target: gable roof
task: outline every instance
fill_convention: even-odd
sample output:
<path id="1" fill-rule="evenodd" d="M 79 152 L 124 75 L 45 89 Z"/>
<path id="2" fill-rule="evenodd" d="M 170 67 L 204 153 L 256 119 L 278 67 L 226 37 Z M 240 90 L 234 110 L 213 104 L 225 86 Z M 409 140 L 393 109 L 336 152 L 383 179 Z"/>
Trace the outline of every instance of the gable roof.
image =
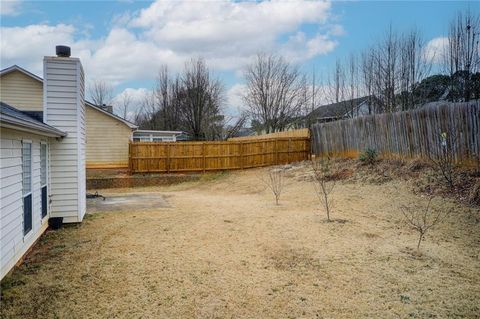
<path id="1" fill-rule="evenodd" d="M 136 129 L 135 130 L 139 127 L 138 126 L 126 120 L 121 117 L 109 112 L 98 106 L 90 102 L 85 100 L 86 107 L 87 106 L 88 106 L 100 112 L 113 118 L 122 122 L 132 129 Z"/>
<path id="2" fill-rule="evenodd" d="M 17 65 L 13 65 L 9 67 L 2 70 L 0 70 L 0 76 L 10 73 L 14 71 L 18 71 L 38 81 L 43 83 L 43 79 L 40 77 L 36 75 Z"/>
<path id="3" fill-rule="evenodd" d="M 367 101 L 368 97 L 362 97 L 358 98 L 325 105 L 320 106 L 311 112 L 308 116 L 319 119 L 332 118 L 342 118 L 347 115 L 350 110 L 352 105 L 357 108 L 366 101 Z"/>
<path id="4" fill-rule="evenodd" d="M 17 129 L 23 130 L 32 131 L 32 130 L 41 135 L 52 137 L 64 137 L 68 134 L 40 121 L 34 117 L 27 114 L 5 103 L 0 101 L 0 122 L 2 127 Z"/>
<path id="5" fill-rule="evenodd" d="M 132 129 L 136 129 L 139 127 L 138 126 L 112 113 L 106 111 L 100 107 L 90 102 L 85 100 L 85 104 L 90 107 L 94 108 L 94 109 L 103 113 L 119 121 L 120 121 Z M 13 65 L 0 71 L 0 76 L 10 73 L 14 71 L 18 71 L 42 83 L 43 85 L 43 79 L 40 77 L 36 75 L 17 65 Z"/>

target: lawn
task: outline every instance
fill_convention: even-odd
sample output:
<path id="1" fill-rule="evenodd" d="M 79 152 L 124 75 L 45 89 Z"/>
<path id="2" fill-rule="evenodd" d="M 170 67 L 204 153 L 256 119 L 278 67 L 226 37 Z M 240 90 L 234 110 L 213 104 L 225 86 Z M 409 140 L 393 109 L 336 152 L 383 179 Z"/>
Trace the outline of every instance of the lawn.
<path id="1" fill-rule="evenodd" d="M 371 180 L 350 178 L 339 181 L 332 195 L 335 201 L 332 215 L 334 222 L 326 222 L 305 167 L 299 166 L 289 170 L 284 192 L 277 207 L 271 193 L 259 179 L 266 169 L 258 169 L 211 175 L 199 181 L 170 186 L 103 191 L 108 196 L 130 195 L 135 192 L 143 192 L 141 199 L 158 196 L 158 200 L 143 200 L 140 209 L 100 212 L 97 206 L 82 224 L 48 232 L 29 255 L 24 264 L 3 281 L 1 316 L 7 318 L 308 318 L 475 318 L 480 314 L 480 215 L 478 207 L 469 207 L 451 199 L 436 198 L 433 205 L 451 212 L 445 221 L 429 233 L 421 247 L 421 254 L 416 253 L 417 234 L 405 225 L 400 209 L 401 205 L 426 205 L 426 198 L 412 192 L 412 184 L 402 179 Z"/>

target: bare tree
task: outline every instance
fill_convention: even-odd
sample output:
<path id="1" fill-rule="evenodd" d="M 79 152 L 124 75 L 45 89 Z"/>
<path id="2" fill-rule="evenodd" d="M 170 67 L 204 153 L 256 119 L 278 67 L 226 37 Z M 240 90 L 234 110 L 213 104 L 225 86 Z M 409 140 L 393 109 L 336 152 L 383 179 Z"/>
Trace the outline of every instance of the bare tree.
<path id="1" fill-rule="evenodd" d="M 93 81 L 89 88 L 89 93 L 92 100 L 95 105 L 101 106 L 106 105 L 110 105 L 113 99 L 113 87 L 109 84 L 106 82 L 102 80 L 97 80 Z"/>
<path id="2" fill-rule="evenodd" d="M 161 123 L 158 123 L 160 129 L 169 130 L 176 130 L 181 128 L 180 113 L 181 109 L 180 104 L 183 95 L 178 75 L 173 79 L 170 78 L 167 66 L 165 65 L 160 68 L 157 78 L 154 93 L 157 106 L 160 113 Z"/>
<path id="3" fill-rule="evenodd" d="M 326 81 L 326 85 L 324 85 L 324 91 L 322 92 L 324 96 L 329 103 L 338 103 L 343 101 L 347 98 L 346 85 L 346 79 L 345 68 L 341 60 L 337 58 L 335 63 L 335 67 L 331 74 L 328 77 Z M 342 113 L 337 115 L 343 115 Z"/>
<path id="4" fill-rule="evenodd" d="M 431 68 L 431 60 L 428 60 L 425 54 L 426 44 L 418 30 L 415 29 L 403 35 L 400 41 L 400 57 L 399 84 L 401 93 L 400 96 L 401 109 L 406 110 L 415 108 L 418 101 L 416 93 L 416 88 L 421 81 L 429 75 Z"/>
<path id="5" fill-rule="evenodd" d="M 187 62 L 182 73 L 171 77 L 166 66 L 160 68 L 152 94 L 149 94 L 143 102 L 142 115 L 136 117 L 142 120 L 140 126 L 151 129 L 170 130 L 179 130 L 186 131 L 194 140 L 214 140 L 223 138 L 225 120 L 221 112 L 224 101 L 224 87 L 219 80 L 213 79 L 203 59 L 199 58 Z"/>
<path id="6" fill-rule="evenodd" d="M 413 229 L 418 232 L 419 236 L 417 244 L 417 251 L 419 251 L 422 240 L 424 240 L 426 233 L 436 225 L 443 221 L 448 215 L 448 212 L 440 209 L 432 209 L 431 204 L 434 197 L 429 197 L 428 202 L 425 208 L 415 208 L 404 206 L 401 209 L 403 214 L 405 218 L 406 223 Z"/>
<path id="7" fill-rule="evenodd" d="M 305 77 L 300 72 L 298 68 L 289 64 L 282 57 L 271 54 L 258 54 L 252 64 L 248 65 L 244 72 L 247 89 L 243 98 L 248 108 L 248 112 L 252 119 L 261 123 L 267 133 L 284 130 L 290 123 L 294 122 L 296 117 L 301 114 L 306 103 L 305 97 L 306 87 Z"/>
<path id="8" fill-rule="evenodd" d="M 347 70 L 348 74 L 348 100 L 345 105 L 347 117 L 354 117 L 358 116 L 358 103 L 357 99 L 360 97 L 359 92 L 360 85 L 359 82 L 359 76 L 358 61 L 355 55 L 351 54 L 348 62 L 348 66 Z"/>
<path id="9" fill-rule="evenodd" d="M 139 126 L 144 129 L 158 129 L 158 124 L 157 126 L 158 118 L 158 112 L 155 101 L 155 96 L 153 92 L 148 92 L 144 97 L 141 103 L 140 109 L 136 112 L 134 121 Z"/>
<path id="10" fill-rule="evenodd" d="M 397 110 L 396 105 L 396 99 L 395 94 L 397 93 L 398 83 L 399 42 L 397 33 L 393 31 L 392 27 L 390 27 L 384 38 L 378 46 L 376 51 L 377 77 L 376 86 L 377 96 L 381 99 L 384 112 L 394 112 Z"/>
<path id="11" fill-rule="evenodd" d="M 203 59 L 200 58 L 186 63 L 184 71 L 181 77 L 182 93 L 182 97 L 179 104 L 184 127 L 191 135 L 195 140 L 203 140 L 207 138 L 221 134 L 220 126 L 222 125 L 223 117 L 220 113 L 224 102 L 224 88 L 222 84 L 219 80 L 213 79 Z"/>
<path id="12" fill-rule="evenodd" d="M 315 191 L 319 199 L 324 208 L 327 215 L 327 221 L 331 222 L 330 215 L 331 211 L 333 202 L 330 196 L 334 189 L 335 185 L 335 180 L 331 178 L 331 171 L 330 160 L 327 158 L 322 158 L 318 160 L 312 160 L 313 179 L 313 183 Z"/>
<path id="13" fill-rule="evenodd" d="M 480 20 L 480 16 L 469 11 L 465 13 L 458 13 L 454 20 L 450 23 L 449 32 L 447 40 L 447 47 L 443 55 L 444 61 L 444 65 L 451 77 L 452 81 L 452 90 L 455 81 L 455 86 L 460 88 L 458 95 L 450 94 L 451 100 L 469 101 L 471 97 L 471 75 L 479 70 L 480 62 L 480 49 L 479 44 Z"/>
<path id="14" fill-rule="evenodd" d="M 374 59 L 372 53 L 363 53 L 361 57 L 361 68 L 360 70 L 362 82 L 361 80 L 363 90 L 367 96 L 367 101 L 369 109 L 367 113 L 372 114 L 376 112 L 374 99 L 373 95 L 374 89 Z"/>
<path id="15" fill-rule="evenodd" d="M 237 136 L 240 130 L 244 127 L 248 117 L 246 113 L 247 112 L 242 112 L 233 123 L 232 125 L 226 125 L 225 130 L 225 135 L 224 139 L 226 140 L 233 137 Z"/>
<path id="16" fill-rule="evenodd" d="M 262 181 L 272 192 L 274 194 L 275 200 L 276 205 L 279 205 L 279 202 L 282 191 L 284 187 L 284 180 L 285 172 L 284 168 L 280 167 L 275 167 L 270 169 L 269 169 L 265 177 L 259 177 Z"/>
<path id="17" fill-rule="evenodd" d="M 118 97 L 118 102 L 121 109 L 122 114 L 124 119 L 127 119 L 129 108 L 132 102 L 132 97 L 130 93 L 126 90 Z"/>

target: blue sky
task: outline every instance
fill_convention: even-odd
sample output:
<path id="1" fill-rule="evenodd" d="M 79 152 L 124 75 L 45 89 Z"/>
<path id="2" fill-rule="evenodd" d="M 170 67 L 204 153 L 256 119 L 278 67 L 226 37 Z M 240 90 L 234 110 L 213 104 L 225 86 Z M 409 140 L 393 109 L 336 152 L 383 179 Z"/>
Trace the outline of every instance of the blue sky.
<path id="1" fill-rule="evenodd" d="M 18 64 L 41 76 L 42 55 L 52 55 L 56 44 L 72 45 L 72 55 L 81 57 L 89 80 L 99 79 L 111 82 L 117 95 L 127 90 L 138 100 L 151 88 L 158 68 L 162 64 L 167 64 L 173 72 L 181 70 L 184 62 L 192 57 L 203 56 L 216 75 L 224 81 L 228 97 L 227 111 L 233 114 L 241 105 L 239 94 L 242 88 L 241 70 L 257 51 L 272 51 L 283 55 L 309 72 L 314 66 L 321 78 L 331 69 L 337 59 L 363 51 L 381 37 L 391 25 L 394 30 L 402 31 L 417 27 L 422 33 L 427 42 L 444 37 L 449 23 L 456 12 L 468 9 L 478 13 L 480 9 L 479 2 L 443 1 L 420 2 L 370 1 L 342 2 L 218 2 L 179 1 L 173 2 L 119 1 L 71 1 L 67 2 L 51 1 L 1 1 L 1 67 Z"/>

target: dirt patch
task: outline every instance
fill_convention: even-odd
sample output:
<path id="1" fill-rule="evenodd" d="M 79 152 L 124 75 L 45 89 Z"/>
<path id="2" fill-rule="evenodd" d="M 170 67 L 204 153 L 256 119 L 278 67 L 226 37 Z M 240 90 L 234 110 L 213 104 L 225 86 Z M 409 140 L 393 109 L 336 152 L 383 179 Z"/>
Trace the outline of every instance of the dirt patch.
<path id="1" fill-rule="evenodd" d="M 201 180 L 201 174 L 165 174 L 161 175 L 155 174 L 151 175 L 148 174 L 144 175 L 131 175 L 107 177 L 90 177 L 86 179 L 87 189 L 91 190 L 115 188 L 129 188 L 136 187 L 155 186 L 170 185 Z"/>
<path id="2" fill-rule="evenodd" d="M 142 210 L 140 211 L 156 210 L 162 208 L 169 207 L 165 195 L 157 193 L 142 193 L 120 194 L 111 194 L 105 193 L 102 195 L 106 198 L 97 198 L 87 199 L 88 213 L 107 212 L 135 211 Z"/>
<path id="3" fill-rule="evenodd" d="M 468 197 L 469 202 L 473 204 L 478 205 L 480 206 L 480 179 L 478 180 L 477 180 L 475 184 L 474 183 L 470 189 Z"/>
<path id="4" fill-rule="evenodd" d="M 22 265 L 3 281 L 0 317 L 7 318 L 318 318 L 478 318 L 480 293 L 479 277 L 480 213 L 477 208 L 460 204 L 448 198 L 438 198 L 438 204 L 452 212 L 446 221 L 431 231 L 422 245 L 421 254 L 415 253 L 417 234 L 404 225 L 399 208 L 406 203 L 423 205 L 425 198 L 413 193 L 410 182 L 397 178 L 378 184 L 351 179 L 339 180 L 332 195 L 335 202 L 331 217 L 347 223 L 327 223 L 310 182 L 296 178 L 307 173 L 307 167 L 296 166 L 291 169 L 279 206 L 275 205 L 270 191 L 261 185 L 257 176 L 266 173 L 260 169 L 232 172 L 228 174 L 211 176 L 202 181 L 166 186 L 134 189 L 137 194 L 162 198 L 169 204 L 152 209 L 134 205 L 130 210 L 89 214 L 82 224 L 47 233 Z M 132 189 L 115 189 L 107 191 L 106 196 L 128 197 Z"/>

